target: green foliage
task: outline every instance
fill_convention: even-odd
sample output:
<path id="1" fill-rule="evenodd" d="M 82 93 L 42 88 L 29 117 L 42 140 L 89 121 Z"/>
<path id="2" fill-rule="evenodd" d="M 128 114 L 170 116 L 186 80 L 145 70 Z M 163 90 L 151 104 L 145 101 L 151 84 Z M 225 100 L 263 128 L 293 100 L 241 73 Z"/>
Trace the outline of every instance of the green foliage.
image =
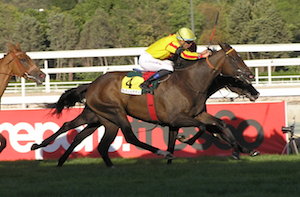
<path id="1" fill-rule="evenodd" d="M 53 7 L 54 6 L 61 8 L 63 10 L 69 10 L 75 7 L 75 5 L 79 2 L 76 0 L 51 0 L 50 3 Z"/>
<path id="2" fill-rule="evenodd" d="M 14 38 L 15 42 L 17 42 L 21 44 L 23 50 L 28 51 L 41 51 L 45 49 L 44 45 L 45 39 L 42 27 L 40 23 L 37 19 L 33 17 L 28 15 L 25 15 L 21 17 L 21 18 L 16 24 L 16 32 L 14 32 Z"/>
<path id="3" fill-rule="evenodd" d="M 65 13 L 59 12 L 50 12 L 48 15 L 48 26 L 47 33 L 48 39 L 50 42 L 50 49 L 55 50 L 65 50 L 74 49 L 77 43 L 78 38 L 79 30 L 75 25 L 73 18 L 69 15 Z"/>
<path id="4" fill-rule="evenodd" d="M 284 20 L 287 24 L 288 29 L 292 32 L 292 41 L 295 42 L 300 42 L 300 19 L 299 21 L 300 15 L 300 1 L 298 0 L 273 0 L 272 1 L 281 15 Z"/>
<path id="5" fill-rule="evenodd" d="M 230 36 L 229 39 L 231 43 L 237 43 L 241 44 L 252 43 L 262 44 L 271 43 L 287 43 L 291 40 L 291 35 L 287 27 L 275 8 L 269 0 L 260 0 L 256 1 L 246 0 L 241 4 L 239 0 L 235 2 L 234 7 L 230 13 L 229 17 L 228 26 L 228 31 Z"/>
<path id="6" fill-rule="evenodd" d="M 15 25 L 19 19 L 19 14 L 20 14 L 17 9 L 13 6 L 5 4 L 4 4 L 0 2 L 0 49 L 3 51 L 7 50 L 6 49 L 6 43 L 8 42 L 12 42 L 13 40 L 13 35 L 16 30 L 16 26 Z"/>
<path id="7" fill-rule="evenodd" d="M 0 44 L 13 39 L 12 35 L 17 35 L 16 31 L 20 31 L 20 27 L 13 24 L 22 24 L 19 16 L 25 16 L 27 21 L 23 26 L 28 23 L 28 29 L 33 28 L 37 39 L 41 39 L 41 47 L 24 46 L 28 49 L 35 49 L 56 50 L 82 48 L 99 48 L 141 46 L 147 46 L 163 36 L 176 32 L 179 28 L 184 26 L 191 27 L 190 1 L 173 0 L 171 4 L 169 0 L 100 0 L 63 0 L 43 1 L 31 0 L 27 1 L 15 0 L 1 0 L 0 18 L 8 18 L 11 23 L 6 23 L 1 19 Z M 215 39 L 232 43 L 279 43 L 298 40 L 299 26 L 299 1 L 295 0 L 280 1 L 276 0 L 231 0 L 223 1 L 193 0 L 193 7 L 195 30 L 199 44 L 207 43 L 212 30 L 216 14 L 219 10 L 220 14 L 218 29 Z M 30 44 L 25 39 L 33 40 L 28 33 L 20 42 L 25 45 Z M 38 11 L 41 7 L 44 10 Z M 16 40 L 21 37 L 16 36 Z"/>

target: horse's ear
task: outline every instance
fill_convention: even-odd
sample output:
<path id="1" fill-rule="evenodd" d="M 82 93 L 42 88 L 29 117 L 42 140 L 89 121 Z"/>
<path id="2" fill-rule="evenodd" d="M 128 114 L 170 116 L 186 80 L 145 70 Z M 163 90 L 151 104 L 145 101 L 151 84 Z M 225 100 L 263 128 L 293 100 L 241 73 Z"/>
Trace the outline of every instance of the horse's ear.
<path id="1" fill-rule="evenodd" d="M 9 42 L 6 44 L 8 51 L 13 51 L 15 49 L 15 45 Z"/>
<path id="2" fill-rule="evenodd" d="M 224 43 L 224 44 L 226 47 L 227 48 L 232 48 L 228 43 Z"/>
<path id="3" fill-rule="evenodd" d="M 225 50 L 225 44 L 221 42 L 218 42 L 219 46 L 224 50 Z"/>
<path id="4" fill-rule="evenodd" d="M 226 51 L 227 50 L 232 48 L 229 44 L 220 42 L 218 43 L 221 48 Z"/>
<path id="5" fill-rule="evenodd" d="M 15 49 L 19 51 L 21 51 L 20 43 L 18 43 L 15 45 Z"/>

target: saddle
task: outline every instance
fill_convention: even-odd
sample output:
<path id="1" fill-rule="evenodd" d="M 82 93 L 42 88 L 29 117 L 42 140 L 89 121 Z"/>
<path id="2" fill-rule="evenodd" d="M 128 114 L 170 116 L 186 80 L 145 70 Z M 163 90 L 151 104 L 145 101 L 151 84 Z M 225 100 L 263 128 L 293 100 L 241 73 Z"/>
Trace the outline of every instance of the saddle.
<path id="1" fill-rule="evenodd" d="M 143 90 L 139 87 L 141 83 L 142 83 L 154 74 L 156 72 L 149 72 L 151 71 L 143 72 L 139 70 L 134 70 L 129 72 L 128 72 L 126 76 L 122 79 L 121 86 L 121 92 L 125 94 L 136 95 L 140 95 L 148 93 L 144 90 Z M 158 80 L 154 80 L 149 86 L 151 90 L 152 91 L 158 87 Z"/>

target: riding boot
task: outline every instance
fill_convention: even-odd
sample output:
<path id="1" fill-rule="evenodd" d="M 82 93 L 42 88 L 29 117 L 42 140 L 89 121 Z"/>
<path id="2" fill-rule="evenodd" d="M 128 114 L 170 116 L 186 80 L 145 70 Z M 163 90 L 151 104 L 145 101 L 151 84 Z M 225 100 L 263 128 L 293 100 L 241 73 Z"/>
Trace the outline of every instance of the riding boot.
<path id="1" fill-rule="evenodd" d="M 141 84 L 140 83 L 140 88 L 144 90 L 148 93 L 152 93 L 152 91 L 149 86 L 150 86 L 150 85 L 153 81 L 158 80 L 163 77 L 173 72 L 171 72 L 171 71 L 163 69 L 158 71 L 154 74 Z"/>

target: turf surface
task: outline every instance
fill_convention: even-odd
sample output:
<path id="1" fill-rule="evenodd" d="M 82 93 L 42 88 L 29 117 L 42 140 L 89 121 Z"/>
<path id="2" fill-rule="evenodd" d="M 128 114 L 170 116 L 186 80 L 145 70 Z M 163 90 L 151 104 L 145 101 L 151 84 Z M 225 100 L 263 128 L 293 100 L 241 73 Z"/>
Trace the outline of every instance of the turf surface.
<path id="1" fill-rule="evenodd" d="M 253 197 L 266 196 L 270 197 L 285 196 L 291 197 L 300 195 L 300 155 L 262 155 L 257 157 L 252 158 L 244 155 L 240 161 L 236 161 L 226 157 L 177 158 L 172 165 L 166 165 L 166 161 L 162 159 L 113 159 L 116 168 L 110 169 L 105 166 L 101 159 L 87 158 L 68 160 L 62 168 L 56 168 L 57 161 L 30 161 L 0 162 L 0 197 L 23 196 L 105 196 L 149 196 L 153 197 L 160 196 L 195 196 L 242 197 L 246 196 Z"/>

